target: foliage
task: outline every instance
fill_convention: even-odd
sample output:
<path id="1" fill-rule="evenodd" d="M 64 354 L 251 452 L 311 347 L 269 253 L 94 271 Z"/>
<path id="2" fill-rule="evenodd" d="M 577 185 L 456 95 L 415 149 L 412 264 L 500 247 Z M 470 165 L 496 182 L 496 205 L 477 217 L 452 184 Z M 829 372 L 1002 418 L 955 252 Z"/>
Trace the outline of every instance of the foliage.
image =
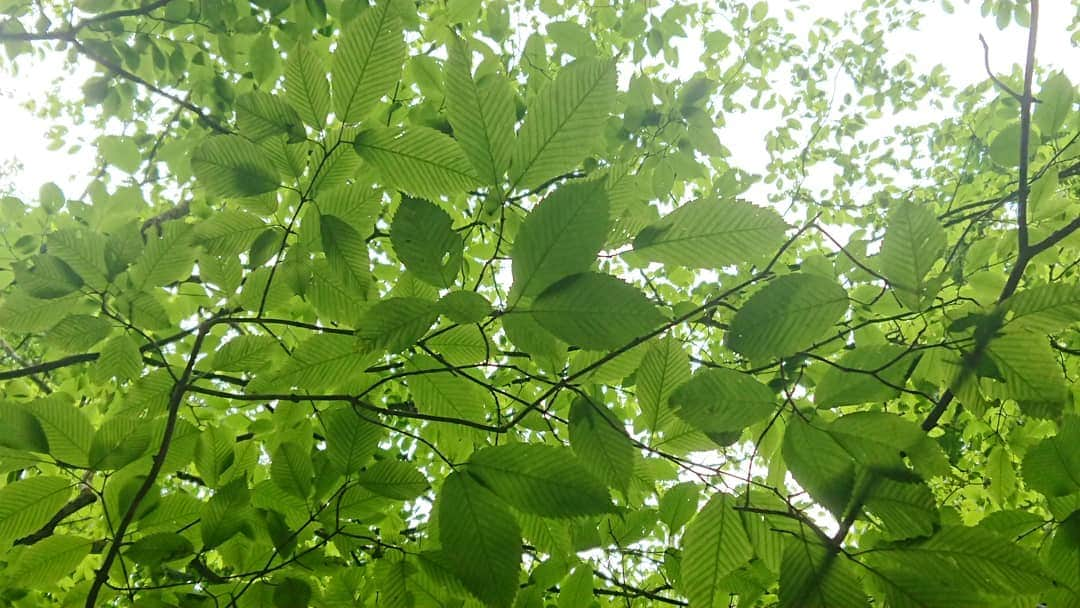
<path id="1" fill-rule="evenodd" d="M 1031 43 L 1020 67 L 957 90 L 939 68 L 923 75 L 887 49 L 888 32 L 914 28 L 931 5 L 874 1 L 840 21 L 815 19 L 793 4 L 423 0 L 336 0 L 0 2 L 0 34 L 11 70 L 30 69 L 50 53 L 95 66 L 78 108 L 52 100 L 39 106 L 57 124 L 92 124 L 100 170 L 82 195 L 47 183 L 34 201 L 5 196 L 0 205 L 0 380 L 0 604 L 15 606 L 653 606 L 1080 606 L 1080 416 L 1074 379 L 1080 372 L 1080 118 L 1075 87 L 1062 72 L 1036 65 L 1037 2 L 984 1 L 1000 27 L 1027 28 Z M 768 166 L 748 172 L 732 124 L 762 123 Z M 686 79 L 671 76 L 690 34 L 702 39 L 701 69 Z M 893 118 L 948 104 L 951 116 L 922 125 Z"/>

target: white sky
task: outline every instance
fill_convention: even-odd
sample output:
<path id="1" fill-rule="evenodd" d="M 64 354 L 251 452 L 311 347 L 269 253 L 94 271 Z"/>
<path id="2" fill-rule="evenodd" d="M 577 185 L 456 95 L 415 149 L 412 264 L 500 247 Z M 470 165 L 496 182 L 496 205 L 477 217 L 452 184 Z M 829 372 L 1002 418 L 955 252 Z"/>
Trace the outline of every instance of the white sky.
<path id="1" fill-rule="evenodd" d="M 37 118 L 22 106 L 29 101 L 41 101 L 60 82 L 59 89 L 65 98 L 74 101 L 81 98 L 79 86 L 92 71 L 89 66 L 80 66 L 77 76 L 63 75 L 59 54 L 46 50 L 46 60 L 20 61 L 21 71 L 17 76 L 0 71 L 0 116 L 4 117 L 5 128 L 0 143 L 0 167 L 15 159 L 24 167 L 17 175 L 0 177 L 0 193 L 9 190 L 31 202 L 41 184 L 53 180 L 71 197 L 77 196 L 85 187 L 94 164 L 92 148 L 87 147 L 72 155 L 63 150 L 48 150 L 46 134 L 51 124 Z M 1026 30 L 1015 26 L 999 32 L 992 17 L 982 18 L 976 2 L 972 5 L 960 3 L 952 15 L 944 14 L 936 4 L 927 3 L 928 15 L 919 32 L 907 31 L 891 34 L 886 46 L 897 53 L 914 55 L 914 67 L 928 72 L 939 63 L 945 66 L 953 84 L 960 87 L 986 79 L 979 33 L 986 37 L 991 49 L 991 65 L 998 74 L 1009 73 L 1012 64 L 1023 61 L 1026 43 Z M 1043 63 L 1065 70 L 1074 83 L 1080 81 L 1080 55 L 1071 43 L 1066 27 L 1080 8 L 1073 0 L 1043 0 L 1037 54 Z M 767 162 L 763 134 L 770 125 L 753 120 L 738 120 L 721 132 L 721 141 L 738 141 L 738 164 L 749 172 L 760 172 Z M 689 76 L 699 68 L 700 40 L 677 39 L 683 61 L 678 71 Z M 856 0 L 815 0 L 815 16 L 827 16 L 837 19 L 861 3 Z M 66 136 L 71 143 L 94 137 L 92 128 L 76 128 Z M 824 185 L 831 181 L 831 176 L 822 175 Z"/>

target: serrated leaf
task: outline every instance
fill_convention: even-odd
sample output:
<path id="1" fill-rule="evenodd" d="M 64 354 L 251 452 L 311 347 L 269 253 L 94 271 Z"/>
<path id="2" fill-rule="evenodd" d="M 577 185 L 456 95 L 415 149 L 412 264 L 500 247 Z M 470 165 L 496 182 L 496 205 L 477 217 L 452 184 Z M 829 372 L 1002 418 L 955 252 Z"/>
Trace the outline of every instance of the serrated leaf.
<path id="1" fill-rule="evenodd" d="M 421 411 L 438 415 L 474 421 L 483 421 L 485 416 L 485 403 L 489 400 L 481 386 L 462 374 L 468 373 L 461 369 L 461 374 L 455 373 L 428 356 L 416 356 L 409 360 L 407 368 L 413 374 L 408 377 L 407 382 L 416 405 Z"/>
<path id="2" fill-rule="evenodd" d="M 47 522 L 67 501 L 74 485 L 71 480 L 54 476 L 36 476 L 19 480 L 0 488 L 0 547 L 8 548 L 13 541 L 36 531 Z"/>
<path id="3" fill-rule="evenodd" d="M 245 479 L 241 477 L 216 490 L 213 496 L 203 505 L 200 515 L 200 530 L 204 548 L 209 549 L 220 545 L 244 529 L 253 526 L 250 499 L 251 495 Z"/>
<path id="4" fill-rule="evenodd" d="M 924 482 L 904 482 L 878 476 L 872 482 L 864 499 L 864 509 L 877 521 L 884 532 L 892 539 L 902 539 L 930 535 L 940 524 L 936 501 Z"/>
<path id="5" fill-rule="evenodd" d="M 587 272 L 569 276 L 549 286 L 533 302 L 528 311 L 539 324 L 561 340 L 587 349 L 608 350 L 618 348 L 652 331 L 663 322 L 663 318 L 654 305 L 636 288 L 610 275 L 592 272 Z"/>
<path id="6" fill-rule="evenodd" d="M 222 135 L 208 138 L 196 148 L 191 157 L 192 169 L 197 179 L 214 195 L 226 197 L 247 197 L 259 195 L 276 190 L 280 183 L 276 167 L 270 157 L 258 146 L 239 136 L 229 135 Z"/>
<path id="7" fill-rule="evenodd" d="M 452 196 L 469 190 L 478 184 L 473 168 L 455 140 L 440 131 L 423 126 L 413 126 L 406 129 L 386 128 L 374 128 L 363 131 L 357 135 L 353 143 L 356 153 L 365 161 L 375 166 L 387 185 L 418 197 L 434 200 L 444 196 Z"/>
<path id="8" fill-rule="evenodd" d="M 391 243 L 398 258 L 414 276 L 436 287 L 449 287 L 453 285 L 462 262 L 464 242 L 462 236 L 453 230 L 451 217 L 438 206 L 425 200 L 404 198 L 398 208 L 391 225 L 390 235 Z"/>
<path id="9" fill-rule="evenodd" d="M 993 362 L 997 372 L 1003 380 L 1005 390 L 996 394 L 1001 397 L 1019 400 L 1053 403 L 1061 403 L 1066 401 L 1068 390 L 1066 381 L 1056 356 L 1045 335 L 1021 331 L 1009 331 L 994 338 L 987 348 L 987 355 Z"/>
<path id="10" fill-rule="evenodd" d="M 474 324 L 483 321 L 492 311 L 491 305 L 485 297 L 473 291 L 459 290 L 448 293 L 437 302 L 437 309 L 456 323 L 467 324 Z"/>
<path id="11" fill-rule="evenodd" d="M 288 493 L 303 499 L 307 498 L 311 491 L 314 474 L 311 458 L 310 451 L 296 442 L 287 441 L 280 444 L 273 454 L 270 466 L 270 477 L 273 482 Z"/>
<path id="12" fill-rule="evenodd" d="M 397 353 L 411 346 L 423 337 L 435 322 L 438 316 L 434 303 L 418 298 L 399 298 L 395 297 L 379 301 L 368 309 L 361 319 L 357 335 L 367 349 L 373 352 L 382 352 Z"/>
<path id="13" fill-rule="evenodd" d="M 62 229 L 49 234 L 47 238 L 48 252 L 66 263 L 89 286 L 96 289 L 104 287 L 108 283 L 109 270 L 106 258 L 107 242 L 103 235 L 83 229 Z"/>
<path id="14" fill-rule="evenodd" d="M 74 405 L 67 394 L 55 393 L 47 397 L 33 401 L 28 407 L 40 423 L 48 442 L 50 455 L 62 462 L 70 465 L 84 467 L 89 464 L 89 453 L 94 434 L 93 427 L 83 411 Z"/>
<path id="15" fill-rule="evenodd" d="M 613 107 L 616 85 L 615 61 L 584 58 L 563 67 L 553 82 L 549 84 L 530 102 L 515 143 L 511 163 L 511 189 L 530 189 L 577 166 L 596 146 L 604 124 Z"/>
<path id="16" fill-rule="evenodd" d="M 498 608 L 510 608 L 517 591 L 522 548 L 520 528 L 508 508 L 489 491 L 465 474 L 453 472 L 443 483 L 436 505 L 439 515 L 439 535 L 443 550 L 448 559 L 445 563 L 469 590 L 488 605 Z"/>
<path id="17" fill-rule="evenodd" d="M 796 417 L 788 426 L 783 440 L 782 453 L 791 475 L 816 501 L 837 516 L 842 515 L 850 499 L 854 487 L 855 469 L 851 456 L 826 432 Z"/>
<path id="18" fill-rule="evenodd" d="M 739 432 L 751 425 L 767 418 L 775 413 L 777 405 L 773 391 L 747 374 L 723 368 L 702 369 L 671 393 L 669 400 L 678 416 L 696 428 L 706 433 L 728 433 Z"/>
<path id="19" fill-rule="evenodd" d="M 860 465 L 874 470 L 905 474 L 910 470 L 904 460 L 909 460 L 917 473 L 925 478 L 949 474 L 949 465 L 939 445 L 922 431 L 917 424 L 899 415 L 885 412 L 866 411 L 856 412 L 839 417 L 823 428 Z"/>
<path id="20" fill-rule="evenodd" d="M 637 370 L 636 393 L 641 413 L 638 420 L 643 430 L 653 433 L 666 427 L 674 418 L 674 410 L 669 405 L 669 397 L 676 388 L 690 379 L 691 372 L 689 359 L 678 340 L 671 336 L 667 336 L 650 346 Z"/>
<path id="21" fill-rule="evenodd" d="M 681 586 L 691 604 L 696 607 L 715 608 L 729 605 L 729 591 L 720 583 L 726 576 L 750 560 L 754 556 L 753 548 L 745 533 L 739 514 L 733 509 L 734 498 L 722 492 L 717 492 L 688 526 L 683 538 L 683 553 L 681 573 Z"/>
<path id="22" fill-rule="evenodd" d="M 106 420 L 96 431 L 90 446 L 89 455 L 90 467 L 96 470 L 113 470 L 118 469 L 136 460 L 148 450 L 152 437 L 151 428 L 142 420 L 133 416 L 121 415 Z"/>
<path id="23" fill-rule="evenodd" d="M 16 581 L 20 587 L 32 589 L 46 589 L 64 577 L 73 574 L 91 550 L 95 540 L 90 538 L 61 534 L 54 534 L 19 552 L 17 558 L 11 561 L 5 573 L 11 580 Z"/>
<path id="24" fill-rule="evenodd" d="M 251 91 L 237 97 L 235 102 L 237 113 L 237 123 L 240 133 L 256 143 L 274 135 L 287 135 L 290 143 L 304 141 L 306 134 L 302 120 L 298 113 L 285 101 L 262 91 Z"/>
<path id="25" fill-rule="evenodd" d="M 17 404 L 0 401 L 0 428 L 4 428 L 4 432 L 0 434 L 0 447 L 42 453 L 47 453 L 48 445 L 45 433 L 36 417 L 25 408 Z"/>
<path id="26" fill-rule="evenodd" d="M 473 77 L 470 52 L 464 41 L 455 37 L 448 47 L 448 58 L 445 69 L 445 80 L 447 117 L 454 130 L 454 134 L 481 181 L 488 185 L 498 185 L 509 168 L 514 139 L 515 107 L 513 90 L 508 79 L 500 73 L 489 73 L 480 78 Z"/>
<path id="27" fill-rule="evenodd" d="M 1075 94 L 1074 87 L 1064 72 L 1057 72 L 1051 76 L 1043 83 L 1038 95 L 1039 103 L 1035 106 L 1032 118 L 1034 124 L 1045 138 L 1052 138 L 1064 124 L 1073 107 L 1073 102 Z"/>
<path id="28" fill-rule="evenodd" d="M 197 252 L 191 245 L 193 234 L 191 226 L 180 222 L 170 222 L 165 224 L 163 234 L 157 238 L 149 238 L 143 251 L 133 264 L 129 271 L 134 287 L 138 290 L 145 290 L 175 282 L 189 277 L 193 268 Z"/>
<path id="29" fill-rule="evenodd" d="M 1080 491 L 1080 478 L 1077 474 L 1080 469 L 1080 450 L 1075 449 L 1080 443 L 1080 419 L 1075 415 L 1070 415 L 1065 418 L 1058 434 L 1044 439 L 1028 451 L 1023 461 L 1022 471 L 1024 480 L 1027 486 L 1051 498 L 1069 495 Z"/>
<path id="30" fill-rule="evenodd" d="M 784 552 L 779 581 L 779 605 L 784 608 L 864 608 L 868 603 L 854 567 L 848 558 L 831 547 L 822 544 L 814 539 L 797 537 L 788 539 Z"/>
<path id="31" fill-rule="evenodd" d="M 386 95 L 399 79 L 404 61 L 406 48 L 403 28 L 391 1 L 384 0 L 364 12 L 346 28 L 333 55 L 333 64 L 331 70 L 334 108 L 339 121 L 348 124 L 359 122 L 372 111 L 379 100 Z"/>
<path id="32" fill-rule="evenodd" d="M 786 357 L 811 346 L 828 332 L 848 308 L 847 294 L 836 282 L 817 275 L 796 273 L 779 277 L 754 294 L 736 313 L 726 337 L 726 346 L 755 361 Z"/>
<path id="33" fill-rule="evenodd" d="M 1053 334 L 1080 322 L 1080 285 L 1061 283 L 1034 286 L 1017 292 L 1002 303 L 1002 308 L 1012 313 L 1007 323 L 1016 325 L 1028 330 Z"/>
<path id="34" fill-rule="evenodd" d="M 607 490 L 602 483 L 585 468 L 569 449 L 535 444 L 511 444 L 483 449 L 474 453 L 469 462 L 468 471 L 495 494 L 521 511 L 552 518 L 602 514 L 613 510 Z"/>
<path id="35" fill-rule="evenodd" d="M 284 68 L 286 101 L 295 109 L 304 122 L 318 130 L 322 129 L 326 124 L 330 106 L 330 89 L 326 70 L 318 54 L 302 44 L 298 44 L 290 54 Z"/>
<path id="36" fill-rule="evenodd" d="M 369 490 L 380 495 L 399 500 L 412 500 L 422 495 L 430 487 L 427 479 L 413 464 L 392 460 L 382 460 L 369 467 L 357 475 L 357 483 Z"/>
<path id="37" fill-rule="evenodd" d="M 691 482 L 682 482 L 673 486 L 664 493 L 659 502 L 658 512 L 661 520 L 668 528 L 669 532 L 674 535 L 694 517 L 698 512 L 699 501 L 701 490 L 699 486 Z"/>
<path id="38" fill-rule="evenodd" d="M 139 377 L 143 367 L 143 361 L 138 342 L 133 338 L 124 334 L 109 339 L 103 346 L 93 371 L 94 377 L 98 379 L 116 378 L 120 381 L 132 380 Z"/>
<path id="39" fill-rule="evenodd" d="M 572 404 L 568 423 L 570 444 L 575 454 L 590 472 L 611 487 L 619 490 L 625 494 L 629 489 L 634 467 L 634 447 L 621 421 L 616 416 L 601 405 L 580 397 Z"/>
<path id="40" fill-rule="evenodd" d="M 154 566 L 186 557 L 194 553 L 194 547 L 191 541 L 182 535 L 170 532 L 161 532 L 146 536 L 134 542 L 124 553 L 124 557 L 140 564 Z"/>
<path id="41" fill-rule="evenodd" d="M 321 242 L 331 271 L 338 275 L 346 283 L 355 284 L 362 293 L 366 293 L 371 282 L 367 242 L 364 237 L 346 221 L 333 215 L 324 214 L 319 217 Z"/>
<path id="42" fill-rule="evenodd" d="M 195 240 L 205 248 L 207 252 L 219 256 L 233 256 L 248 250 L 257 237 L 268 227 L 258 216 L 245 211 L 234 209 L 225 209 L 215 213 L 212 218 L 199 222 L 195 228 Z"/>
<path id="43" fill-rule="evenodd" d="M 935 294 L 925 280 L 927 275 L 938 260 L 946 244 L 945 232 L 932 210 L 927 206 L 904 200 L 898 203 L 888 216 L 887 227 L 881 251 L 877 259 L 881 273 L 896 291 L 902 302 L 911 309 L 920 310 Z"/>
<path id="44" fill-rule="evenodd" d="M 906 382 L 906 375 L 913 363 L 913 358 L 905 356 L 909 349 L 896 345 L 882 344 L 858 347 L 844 354 L 833 366 L 829 367 L 816 386 L 814 400 L 817 407 L 822 408 L 886 401 L 898 397 Z"/>
<path id="45" fill-rule="evenodd" d="M 245 335 L 236 337 L 219 347 L 209 360 L 208 367 L 215 370 L 228 371 L 256 372 L 271 360 L 274 349 L 280 348 L 277 340 L 270 336 L 252 335 Z"/>
<path id="46" fill-rule="evenodd" d="M 374 455 L 385 432 L 382 428 L 362 417 L 350 407 L 338 407 L 320 413 L 327 445 L 327 457 L 336 470 L 343 474 L 348 475 L 357 473 Z"/>
<path id="47" fill-rule="evenodd" d="M 335 334 L 317 334 L 308 338 L 295 349 L 289 359 L 276 371 L 259 374 L 246 388 L 253 392 L 268 390 L 286 390 L 297 388 L 303 391 L 321 392 L 356 383 L 364 371 L 377 357 L 362 347 L 355 337 Z"/>
<path id="48" fill-rule="evenodd" d="M 607 238 L 610 224 L 608 200 L 601 181 L 566 183 L 538 204 L 526 217 L 518 233 L 511 253 L 513 282 L 510 297 L 511 303 L 522 297 L 534 297 L 557 280 L 569 275 L 589 270 Z"/>
<path id="49" fill-rule="evenodd" d="M 728 265 L 744 263 L 755 263 L 772 254 L 782 245 L 787 225 L 775 211 L 759 207 L 743 201 L 706 198 L 693 201 L 682 206 L 638 233 L 633 244 L 634 252 L 647 261 L 698 268 L 721 268 Z"/>

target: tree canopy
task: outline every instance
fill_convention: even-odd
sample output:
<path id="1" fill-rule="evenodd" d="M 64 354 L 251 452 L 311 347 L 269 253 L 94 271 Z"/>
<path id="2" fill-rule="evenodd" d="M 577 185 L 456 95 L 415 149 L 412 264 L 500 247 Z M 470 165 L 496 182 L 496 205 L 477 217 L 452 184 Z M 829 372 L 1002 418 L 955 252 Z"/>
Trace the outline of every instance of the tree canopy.
<path id="1" fill-rule="evenodd" d="M 1027 31 L 1027 53 L 1016 57 L 986 45 L 986 73 L 973 86 L 955 87 L 942 68 L 923 73 L 887 42 L 949 4 L 871 0 L 842 19 L 818 18 L 798 3 L 415 0 L 4 0 L 0 5 L 4 70 L 31 70 L 49 55 L 93 69 L 78 104 L 39 99 L 36 108 L 58 125 L 90 125 L 98 167 L 85 192 L 47 182 L 36 197 L 0 199 L 0 604 L 7 606 L 545 607 L 743 606 L 832 607 L 1080 606 L 1080 177 L 1080 116 L 1075 85 L 1038 49 L 1039 31 L 1073 25 L 1039 21 L 1038 1 L 983 0 L 988 26 Z M 769 161 L 748 171 L 731 127 L 751 122 L 760 126 Z M 700 70 L 677 71 L 688 35 L 701 40 Z"/>

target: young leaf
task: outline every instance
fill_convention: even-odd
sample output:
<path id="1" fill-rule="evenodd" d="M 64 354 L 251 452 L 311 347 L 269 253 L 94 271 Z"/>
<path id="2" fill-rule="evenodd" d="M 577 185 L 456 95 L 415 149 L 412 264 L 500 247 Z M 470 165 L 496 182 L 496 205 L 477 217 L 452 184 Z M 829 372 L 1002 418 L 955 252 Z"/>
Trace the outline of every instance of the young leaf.
<path id="1" fill-rule="evenodd" d="M 569 421 L 569 436 L 571 447 L 586 468 L 609 486 L 617 489 L 625 494 L 629 489 L 634 467 L 634 447 L 621 422 L 601 405 L 579 396 L 571 406 Z"/>
<path id="2" fill-rule="evenodd" d="M 878 262 L 881 272 L 889 281 L 903 303 L 914 310 L 920 310 L 934 295 L 929 284 L 924 280 L 945 247 L 946 239 L 944 230 L 929 207 L 905 200 L 898 203 L 888 216 L 887 229 Z"/>
<path id="3" fill-rule="evenodd" d="M 197 147 L 191 157 L 192 170 L 199 181 L 214 195 L 226 197 L 251 197 L 276 190 L 280 182 L 277 170 L 272 160 L 261 148 L 240 136 L 224 135 L 209 138 Z"/>
<path id="4" fill-rule="evenodd" d="M 452 221 L 449 214 L 433 203 L 421 199 L 403 198 L 391 224 L 390 237 L 396 255 L 409 271 L 418 278 L 437 287 L 449 287 L 453 285 L 461 265 L 464 242 L 462 236 L 452 229 Z"/>
<path id="5" fill-rule="evenodd" d="M 510 297 L 512 303 L 520 297 L 533 297 L 559 279 L 572 274 L 589 270 L 607 238 L 610 224 L 608 198 L 599 181 L 566 183 L 544 199 L 525 219 L 518 233 L 511 253 L 513 282 Z"/>
<path id="6" fill-rule="evenodd" d="M 783 358 L 811 346 L 837 322 L 848 308 L 847 294 L 838 284 L 821 276 L 809 274 L 791 274 L 777 278 L 752 296 L 735 315 L 726 338 L 728 347 L 754 361 L 762 361 L 772 358 Z"/>
<path id="7" fill-rule="evenodd" d="M 613 510 L 607 490 L 601 481 L 592 475 L 568 449 L 534 444 L 511 444 L 503 446 L 491 447 L 475 452 L 469 462 L 468 471 L 498 496 L 521 511 L 552 518 L 602 514 Z"/>
<path id="8" fill-rule="evenodd" d="M 330 92 L 329 83 L 326 76 L 327 72 L 318 54 L 303 44 L 298 44 L 289 55 L 284 71 L 285 77 L 285 99 L 293 107 L 304 122 L 318 130 L 322 130 L 326 124 L 330 106 Z"/>
<path id="9" fill-rule="evenodd" d="M 1033 115 L 1033 124 L 1037 127 L 1044 138 L 1052 138 L 1065 123 L 1066 119 L 1073 109 L 1074 87 L 1064 72 L 1057 72 L 1049 77 L 1043 84 L 1038 94 L 1039 103 L 1035 107 Z"/>
<path id="10" fill-rule="evenodd" d="M 683 554 L 681 574 L 682 587 L 692 606 L 715 607 L 727 605 L 729 601 L 728 591 L 720 582 L 729 574 L 750 560 L 754 553 L 738 514 L 733 508 L 734 498 L 722 492 L 717 492 L 688 526 L 683 538 Z"/>
<path id="11" fill-rule="evenodd" d="M 639 232 L 633 243 L 634 252 L 647 261 L 698 268 L 721 268 L 732 264 L 755 263 L 774 253 L 782 244 L 787 225 L 775 211 L 759 207 L 743 201 L 705 198 L 682 205 L 673 212 Z"/>
<path id="12" fill-rule="evenodd" d="M 663 318 L 654 305 L 636 288 L 610 275 L 588 272 L 569 276 L 551 285 L 538 296 L 529 308 L 529 312 L 539 324 L 563 341 L 586 349 L 609 350 L 621 347 L 653 330 L 663 322 Z"/>
<path id="13" fill-rule="evenodd" d="M 554 81 L 548 84 L 530 103 L 514 147 L 511 163 L 511 189 L 530 189 L 575 167 L 594 150 L 615 98 L 616 72 L 614 61 L 589 58 L 578 60 L 562 68 Z"/>
<path id="14" fill-rule="evenodd" d="M 436 505 L 439 515 L 439 535 L 444 554 L 449 558 L 445 563 L 467 589 L 493 608 L 510 608 L 517 591 L 522 549 L 520 528 L 508 508 L 494 495 L 466 474 L 456 472 L 449 475 L 443 483 Z"/>
<path id="15" fill-rule="evenodd" d="M 678 340 L 669 335 L 651 345 L 645 355 L 637 371 L 636 394 L 642 415 L 638 418 L 643 430 L 653 433 L 666 427 L 674 418 L 674 410 L 669 405 L 669 398 L 675 389 L 691 378 L 691 371 L 689 359 Z"/>
<path id="16" fill-rule="evenodd" d="M 375 166 L 387 185 L 412 195 L 433 200 L 467 191 L 478 184 L 472 167 L 456 141 L 444 133 L 427 127 L 414 126 L 404 130 L 393 128 L 374 128 L 359 132 L 353 143 L 356 153 L 365 161 Z"/>
<path id="17" fill-rule="evenodd" d="M 454 130 L 454 134 L 482 182 L 488 185 L 498 185 L 509 168 L 514 139 L 515 108 L 513 90 L 506 77 L 498 73 L 489 73 L 478 79 L 473 75 L 470 51 L 464 41 L 455 37 L 448 46 L 448 58 L 445 78 L 447 117 Z"/>
<path id="18" fill-rule="evenodd" d="M 334 53 L 331 74 L 333 86 L 333 103 L 338 120 L 346 124 L 358 123 L 373 110 L 379 99 L 388 94 L 400 77 L 405 55 L 405 42 L 402 26 L 391 1 L 383 0 L 359 16 L 344 32 Z"/>

